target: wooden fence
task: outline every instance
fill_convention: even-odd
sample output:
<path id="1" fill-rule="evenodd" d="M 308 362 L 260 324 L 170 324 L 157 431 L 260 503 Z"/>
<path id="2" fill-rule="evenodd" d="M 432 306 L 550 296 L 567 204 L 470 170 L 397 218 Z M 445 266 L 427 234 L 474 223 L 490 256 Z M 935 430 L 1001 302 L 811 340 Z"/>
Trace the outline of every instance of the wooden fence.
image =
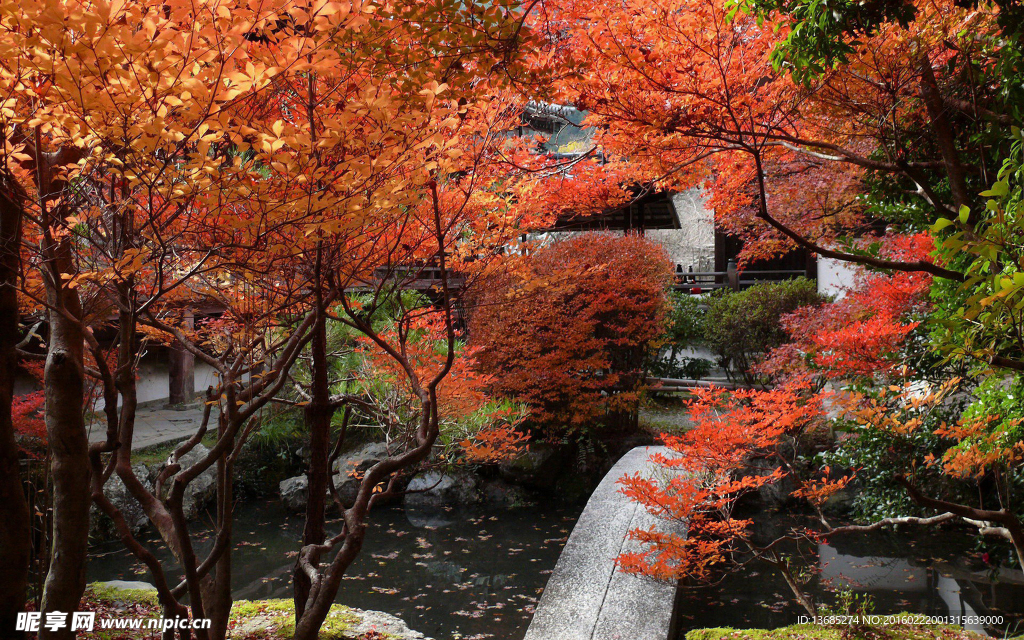
<path id="1" fill-rule="evenodd" d="M 727 288 L 737 290 L 759 283 L 784 280 L 808 275 L 807 270 L 747 270 L 740 272 L 734 261 L 730 260 L 726 271 L 711 271 L 697 272 L 690 270 L 684 271 L 682 265 L 676 265 L 676 281 L 672 288 L 678 291 L 697 294 L 716 289 L 722 289 Z"/>

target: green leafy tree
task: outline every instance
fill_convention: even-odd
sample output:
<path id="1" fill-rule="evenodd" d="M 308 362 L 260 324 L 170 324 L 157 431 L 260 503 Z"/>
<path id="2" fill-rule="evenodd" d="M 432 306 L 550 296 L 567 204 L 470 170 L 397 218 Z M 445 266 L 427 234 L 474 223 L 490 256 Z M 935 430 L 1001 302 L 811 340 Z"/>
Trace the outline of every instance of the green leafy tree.
<path id="1" fill-rule="evenodd" d="M 1012 148 L 991 188 L 980 194 L 985 200 L 984 209 L 975 211 L 963 206 L 955 219 L 942 218 L 932 228 L 939 238 L 937 245 L 942 259 L 960 268 L 967 276 L 961 285 L 946 285 L 936 296 L 938 309 L 934 337 L 938 349 L 950 360 L 966 360 L 975 364 L 979 373 L 991 366 L 1024 371 L 1024 267 L 1024 181 L 1024 134 L 1015 126 L 1012 133 Z"/>
<path id="2" fill-rule="evenodd" d="M 816 283 L 804 277 L 777 283 L 763 283 L 738 292 L 720 290 L 711 297 L 705 323 L 706 343 L 717 355 L 723 367 L 731 377 L 741 378 L 748 383 L 756 383 L 757 377 L 753 370 L 754 366 L 772 350 L 788 342 L 789 337 L 781 322 L 782 317 L 808 305 L 819 305 L 827 300 L 817 292 Z"/>

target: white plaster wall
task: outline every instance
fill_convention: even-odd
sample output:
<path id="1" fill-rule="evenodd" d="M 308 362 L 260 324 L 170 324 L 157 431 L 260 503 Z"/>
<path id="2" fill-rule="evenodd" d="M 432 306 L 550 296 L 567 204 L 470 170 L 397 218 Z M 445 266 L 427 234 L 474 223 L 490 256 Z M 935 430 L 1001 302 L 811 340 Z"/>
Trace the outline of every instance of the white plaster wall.
<path id="1" fill-rule="evenodd" d="M 151 352 L 139 363 L 137 382 L 137 400 L 141 403 L 168 398 L 168 367 L 166 361 L 161 361 Z"/>
<path id="2" fill-rule="evenodd" d="M 167 399 L 169 394 L 169 371 L 166 356 L 160 357 L 151 351 L 140 363 L 137 384 L 138 403 L 149 402 Z M 196 394 L 202 395 L 208 387 L 216 383 L 215 369 L 205 363 L 196 361 L 194 377 Z"/>
<path id="3" fill-rule="evenodd" d="M 214 386 L 217 382 L 216 370 L 205 363 L 196 361 L 194 369 L 195 392 L 199 395 L 205 394 L 206 390 L 209 386 Z"/>
<path id="4" fill-rule="evenodd" d="M 852 263 L 823 257 L 819 257 L 817 264 L 817 286 L 819 294 L 834 296 L 838 299 L 844 297 L 850 288 L 854 286 L 861 270 Z"/>
<path id="5" fill-rule="evenodd" d="M 668 229 L 650 230 L 645 233 L 648 238 L 662 245 L 675 263 L 682 265 L 684 270 L 692 264 L 694 271 L 713 271 L 715 250 L 714 225 L 714 211 L 706 208 L 704 198 L 698 188 L 672 195 L 672 204 L 680 221 L 681 229 Z"/>

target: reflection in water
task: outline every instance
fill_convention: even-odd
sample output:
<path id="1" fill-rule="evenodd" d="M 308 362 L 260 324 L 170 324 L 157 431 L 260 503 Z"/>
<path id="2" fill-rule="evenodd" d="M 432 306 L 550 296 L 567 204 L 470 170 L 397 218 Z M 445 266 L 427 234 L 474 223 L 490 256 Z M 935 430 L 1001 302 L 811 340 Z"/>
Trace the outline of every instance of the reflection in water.
<path id="1" fill-rule="evenodd" d="M 410 627 L 440 640 L 456 637 L 513 640 L 523 637 L 543 588 L 582 507 L 551 506 L 501 510 L 406 511 L 398 506 L 373 512 L 364 549 L 344 580 L 337 601 L 354 607 L 384 611 L 402 617 Z M 983 629 L 1006 636 L 1024 633 L 1024 576 L 1019 571 L 994 573 L 972 549 L 967 534 L 911 530 L 852 535 L 803 550 L 805 567 L 812 567 L 808 588 L 819 602 L 834 603 L 833 590 L 847 589 L 872 596 L 874 614 L 908 612 L 935 615 L 1003 615 L 1006 622 L 1001 629 Z M 292 569 L 303 518 L 287 513 L 275 502 L 241 505 L 237 508 L 233 562 L 234 597 L 241 599 L 290 598 Z M 678 604 L 682 631 L 703 627 L 771 628 L 793 624 L 805 612 L 794 605 L 785 582 L 767 567 L 751 563 L 742 573 L 729 576 L 719 586 L 684 591 Z M 147 580 L 146 570 L 113 542 L 95 547 L 88 569 L 90 580 Z M 780 515 L 766 534 L 772 537 L 795 520 Z M 207 533 L 198 530 L 198 549 L 205 554 L 212 542 Z M 170 553 L 160 547 L 158 555 L 167 562 Z"/>
<path id="2" fill-rule="evenodd" d="M 457 510 L 407 513 L 398 506 L 373 511 L 363 550 L 343 581 L 337 601 L 353 607 L 383 611 L 402 617 L 411 628 L 435 638 L 494 638 L 512 640 L 523 636 L 543 587 L 583 506 L 530 507 L 508 510 Z M 288 514 L 276 503 L 240 505 L 237 509 L 233 561 L 234 596 L 239 599 L 290 598 L 292 568 L 302 530 L 302 517 Z M 95 547 L 88 569 L 90 580 L 147 580 L 145 569 L 113 542 Z M 204 554 L 212 543 L 207 533 L 199 533 L 201 550 Z M 161 547 L 158 554 L 165 562 L 171 556 Z"/>
<path id="3" fill-rule="evenodd" d="M 980 554 L 971 550 L 969 534 L 954 532 L 932 532 L 909 529 L 900 533 L 880 531 L 846 536 L 802 551 L 802 562 L 808 581 L 806 588 L 819 604 L 834 605 L 837 591 L 847 590 L 871 599 L 870 613 L 884 615 L 904 612 L 943 616 L 1002 616 L 1004 623 L 995 628 L 972 623 L 965 626 L 969 630 L 1006 637 L 1024 632 L 1024 575 L 1018 570 L 996 570 L 983 564 Z M 686 631 L 700 627 L 773 628 L 795 624 L 806 612 L 794 604 L 785 581 L 764 564 L 752 563 L 739 573 L 727 577 L 717 586 L 681 590 L 679 602 L 681 640 Z M 777 525 L 797 519 L 779 516 Z"/>

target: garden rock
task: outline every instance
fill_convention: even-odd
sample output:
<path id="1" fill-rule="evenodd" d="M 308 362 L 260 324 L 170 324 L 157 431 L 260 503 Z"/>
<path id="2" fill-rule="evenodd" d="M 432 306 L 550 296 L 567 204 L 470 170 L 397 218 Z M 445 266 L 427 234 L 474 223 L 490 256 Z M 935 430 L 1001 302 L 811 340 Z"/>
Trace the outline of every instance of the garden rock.
<path id="1" fill-rule="evenodd" d="M 338 473 L 347 474 L 352 473 L 361 474 L 380 461 L 388 457 L 387 443 L 376 442 L 367 444 L 357 451 L 340 457 L 334 462 L 332 470 Z"/>
<path id="2" fill-rule="evenodd" d="M 122 513 L 127 524 L 133 534 L 138 534 L 148 527 L 149 521 L 141 505 L 130 493 L 119 477 L 114 472 L 103 486 L 104 496 Z M 113 523 L 95 504 L 91 507 L 90 528 L 90 536 L 99 539 L 110 539 L 118 536 Z M 133 467 L 134 473 L 149 491 L 153 488 L 150 478 L 150 470 L 144 465 L 140 464 Z"/>
<path id="3" fill-rule="evenodd" d="M 822 508 L 826 514 L 834 516 L 845 516 L 850 514 L 854 511 L 856 500 L 861 489 L 861 487 L 855 478 L 849 485 L 829 496 Z"/>
<path id="4" fill-rule="evenodd" d="M 283 503 L 286 508 L 292 511 L 300 511 L 304 510 L 308 501 L 308 480 L 306 475 L 301 475 L 281 481 L 279 485 L 280 495 Z"/>
<path id="5" fill-rule="evenodd" d="M 427 506 L 449 506 L 479 503 L 480 497 L 478 490 L 479 479 L 474 475 L 466 472 L 456 471 L 445 474 L 435 471 L 428 471 L 417 474 L 409 483 L 405 497 L 406 506 L 422 507 Z"/>
<path id="6" fill-rule="evenodd" d="M 298 512 L 305 510 L 308 500 L 308 479 L 306 475 L 301 475 L 284 480 L 279 483 L 280 496 L 285 507 L 290 510 Z M 358 491 L 360 482 L 359 478 L 339 474 L 335 474 L 332 478 L 344 508 L 349 508 L 354 504 Z M 325 493 L 327 500 L 327 507 L 331 509 L 334 505 L 329 487 Z"/>
<path id="7" fill-rule="evenodd" d="M 150 583 L 139 581 L 112 580 L 112 581 L 92 583 L 90 586 L 95 589 L 108 590 L 156 591 L 156 587 Z"/>
<path id="8" fill-rule="evenodd" d="M 411 630 L 404 621 L 392 615 L 383 612 L 355 609 L 351 609 L 350 613 L 358 617 L 358 621 L 341 632 L 341 638 L 356 640 L 363 638 L 372 631 L 385 635 L 390 639 L 397 640 L 431 640 L 421 633 Z"/>
<path id="9" fill-rule="evenodd" d="M 306 475 L 301 475 L 284 480 L 279 483 L 280 496 L 285 507 L 292 511 L 303 511 L 307 505 L 309 492 L 308 487 L 308 479 Z M 344 508 L 349 508 L 354 504 L 360 485 L 360 477 L 356 477 L 345 474 L 338 473 L 331 477 Z M 328 487 L 325 492 L 328 509 L 334 508 L 334 503 Z"/>
<path id="10" fill-rule="evenodd" d="M 357 609 L 334 604 L 328 614 L 321 636 L 349 640 L 364 640 L 371 637 L 392 640 L 432 640 L 418 632 L 411 630 L 405 622 L 397 617 L 383 612 Z M 248 638 L 254 634 L 264 637 L 274 638 L 291 637 L 290 628 L 294 620 L 294 610 L 291 600 L 236 600 L 232 608 L 232 621 L 228 631 L 228 638 Z M 156 604 L 154 585 L 145 582 L 112 581 L 92 583 L 89 590 L 102 595 L 102 599 L 118 605 Z"/>
<path id="11" fill-rule="evenodd" d="M 350 508 L 355 502 L 361 481 L 361 477 L 356 477 L 341 473 L 333 475 L 332 480 L 337 491 L 340 500 L 344 508 Z M 330 496 L 329 489 L 327 494 Z"/>
<path id="12" fill-rule="evenodd" d="M 137 610 L 158 604 L 158 596 L 156 587 L 148 582 L 114 580 L 106 582 L 95 582 L 87 585 L 85 597 L 88 600 L 102 601 L 109 607 L 116 611 Z"/>
<path id="13" fill-rule="evenodd" d="M 216 465 L 212 465 L 190 482 L 185 491 L 183 498 L 183 510 L 186 520 L 193 520 L 212 503 L 216 495 L 216 488 L 217 478 Z M 210 451 L 203 444 L 198 444 L 178 461 L 182 470 L 189 469 L 207 456 Z M 173 480 L 179 474 L 174 474 L 164 481 L 165 492 L 170 490 Z M 159 465 L 156 471 L 156 476 L 166 467 L 166 463 Z"/>

